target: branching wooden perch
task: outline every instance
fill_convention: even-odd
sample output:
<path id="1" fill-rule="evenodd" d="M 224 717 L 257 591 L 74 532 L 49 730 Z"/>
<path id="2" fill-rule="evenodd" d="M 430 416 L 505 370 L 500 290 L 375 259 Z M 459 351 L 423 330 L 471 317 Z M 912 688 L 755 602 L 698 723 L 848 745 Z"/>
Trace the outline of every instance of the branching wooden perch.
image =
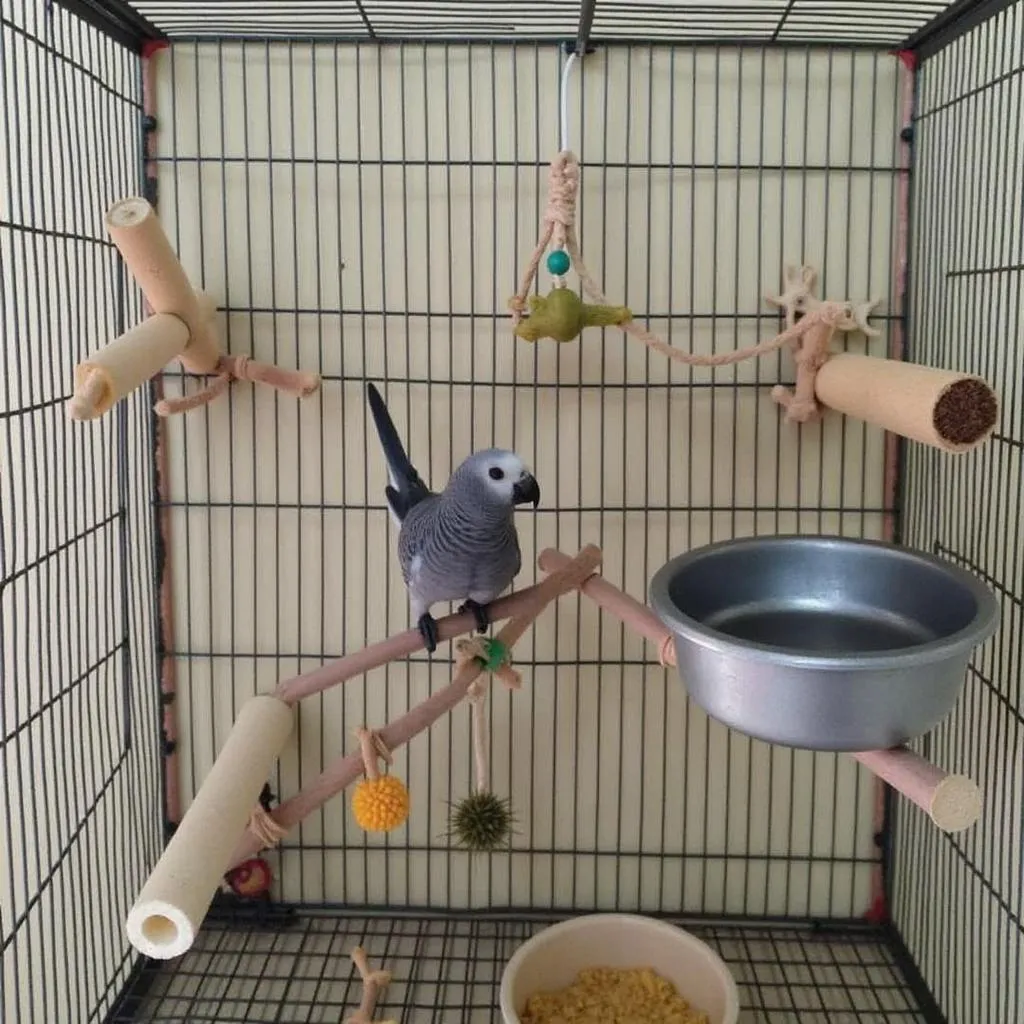
<path id="1" fill-rule="evenodd" d="M 265 384 L 298 397 L 306 397 L 319 389 L 319 375 L 255 362 L 245 356 L 223 355 L 211 322 L 217 306 L 209 296 L 194 290 L 151 205 L 144 198 L 132 197 L 113 204 L 105 218 L 108 231 L 154 314 L 78 364 L 74 372 L 74 392 L 67 404 L 68 415 L 77 421 L 100 418 L 117 402 L 158 373 L 176 357 L 190 373 L 215 376 L 212 384 L 194 395 L 160 401 L 155 410 L 165 416 L 205 404 L 224 392 L 233 381 L 246 380 Z"/>

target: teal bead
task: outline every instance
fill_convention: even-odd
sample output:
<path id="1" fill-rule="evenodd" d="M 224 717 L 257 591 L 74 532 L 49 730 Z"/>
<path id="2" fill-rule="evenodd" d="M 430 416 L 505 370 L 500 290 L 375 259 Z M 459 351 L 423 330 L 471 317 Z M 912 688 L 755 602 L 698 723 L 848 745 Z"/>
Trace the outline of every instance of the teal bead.
<path id="1" fill-rule="evenodd" d="M 555 250 L 550 253 L 547 258 L 547 269 L 553 275 L 559 276 L 564 274 L 569 270 L 570 264 L 570 259 L 568 254 L 563 250 Z"/>

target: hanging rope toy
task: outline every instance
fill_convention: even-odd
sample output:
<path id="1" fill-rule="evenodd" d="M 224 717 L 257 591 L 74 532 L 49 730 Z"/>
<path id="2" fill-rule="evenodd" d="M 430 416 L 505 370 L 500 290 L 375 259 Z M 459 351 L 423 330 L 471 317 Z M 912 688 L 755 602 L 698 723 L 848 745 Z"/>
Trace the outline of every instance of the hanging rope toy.
<path id="1" fill-rule="evenodd" d="M 451 818 L 449 836 L 459 846 L 475 852 L 487 852 L 507 847 L 514 829 L 515 820 L 509 799 L 497 796 L 490 790 L 485 734 L 485 705 L 486 683 L 479 677 L 466 692 L 471 705 L 471 723 L 475 768 L 475 786 L 473 792 L 456 806 Z M 512 691 L 521 687 L 521 675 L 510 666 L 508 648 L 496 639 L 476 637 L 459 641 L 456 645 L 460 663 L 475 660 L 489 673 L 497 677 Z"/>
<path id="2" fill-rule="evenodd" d="M 410 807 L 410 798 L 406 786 L 397 776 L 379 773 L 378 758 L 383 758 L 387 764 L 393 763 L 392 755 L 378 735 L 362 726 L 356 732 L 360 745 L 366 778 L 357 785 L 352 798 L 352 810 L 357 823 L 366 832 L 388 832 L 402 825 L 408 818 Z"/>
<path id="3" fill-rule="evenodd" d="M 807 329 L 815 324 L 828 324 L 833 328 L 854 318 L 854 311 L 849 303 L 818 302 L 814 309 L 789 326 L 782 334 L 745 349 L 714 355 L 698 355 L 675 348 L 639 325 L 626 307 L 611 305 L 591 276 L 582 259 L 575 226 L 576 204 L 580 173 L 578 160 L 572 152 L 563 148 L 549 166 L 548 197 L 538 242 L 521 280 L 519 290 L 509 303 L 514 334 L 531 342 L 546 337 L 568 342 L 588 325 L 616 326 L 668 358 L 693 366 L 715 367 L 733 364 L 770 353 L 788 345 L 799 345 Z M 556 289 L 546 297 L 535 296 L 530 299 L 531 314 L 525 317 L 528 293 L 535 281 L 540 262 L 549 244 L 552 248 L 546 264 L 555 277 Z M 587 306 L 567 289 L 563 276 L 571 267 L 575 269 L 585 293 L 595 304 Z M 811 418 L 801 405 L 796 414 L 791 412 L 788 419 Z M 810 370 L 814 361 L 805 359 L 805 368 Z M 541 321 L 531 324 L 539 314 Z"/>

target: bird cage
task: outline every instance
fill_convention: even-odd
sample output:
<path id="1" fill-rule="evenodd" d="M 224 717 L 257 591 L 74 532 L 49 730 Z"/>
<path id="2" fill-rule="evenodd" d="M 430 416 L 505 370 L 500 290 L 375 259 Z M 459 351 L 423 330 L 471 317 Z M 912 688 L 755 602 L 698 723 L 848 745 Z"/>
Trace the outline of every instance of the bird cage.
<path id="1" fill-rule="evenodd" d="M 1024 3 L 1005 0 L 247 3 L 0 0 L 0 939 L 2 1020 L 30 1024 L 509 1021 L 499 1008 L 510 959 L 534 934 L 598 912 L 668 920 L 702 941 L 734 979 L 741 1022 L 1010 1024 L 1024 1019 L 1024 347 L 1021 343 Z M 800 705 L 743 696 L 766 675 L 703 670 L 652 581 L 683 554 L 752 551 L 704 580 L 746 580 L 774 538 L 816 553 L 786 578 L 814 579 L 826 550 L 813 539 L 864 544 L 849 550 L 903 559 L 884 585 L 866 568 L 837 575 L 835 587 L 864 576 L 878 590 L 954 615 L 941 589 L 952 578 L 994 612 L 945 670 L 946 705 L 893 743 L 854 738 L 854 724 L 884 705 L 893 715 L 915 713 L 940 696 L 940 670 L 922 678 L 909 713 L 893 676 L 872 698 L 854 694 L 827 725 Z M 539 502 L 515 513 L 522 568 L 476 632 L 475 611 L 438 607 L 431 647 L 412 613 L 370 391 L 379 394 L 423 482 L 437 492 L 474 450 L 513 450 L 539 484 Z M 499 840 L 468 849 L 459 814 L 479 796 Z"/>

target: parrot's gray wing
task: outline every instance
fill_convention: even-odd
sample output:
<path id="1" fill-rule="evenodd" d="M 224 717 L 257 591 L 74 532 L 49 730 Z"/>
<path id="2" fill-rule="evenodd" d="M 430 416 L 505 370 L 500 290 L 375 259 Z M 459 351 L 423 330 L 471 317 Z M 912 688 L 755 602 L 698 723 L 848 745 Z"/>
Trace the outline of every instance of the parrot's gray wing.
<path id="1" fill-rule="evenodd" d="M 384 490 L 394 518 L 399 525 L 405 520 L 409 510 L 432 494 L 411 463 L 403 446 L 380 393 L 372 383 L 367 383 L 368 401 L 385 457 L 390 483 Z"/>

